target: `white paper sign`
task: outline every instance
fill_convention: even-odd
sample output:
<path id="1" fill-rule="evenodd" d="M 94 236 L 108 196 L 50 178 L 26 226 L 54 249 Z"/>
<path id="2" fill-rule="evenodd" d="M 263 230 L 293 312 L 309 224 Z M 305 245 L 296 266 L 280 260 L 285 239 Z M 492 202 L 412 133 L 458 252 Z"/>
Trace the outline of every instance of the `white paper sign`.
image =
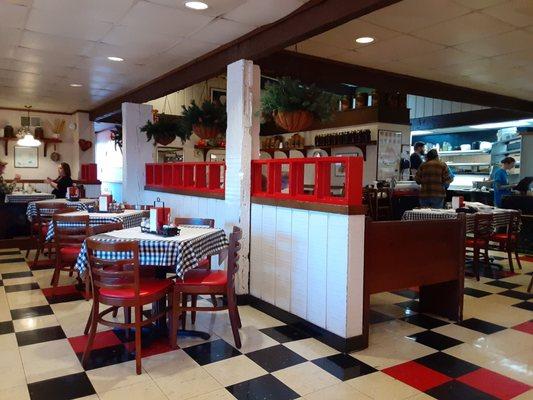
<path id="1" fill-rule="evenodd" d="M 103 212 L 107 212 L 108 210 L 107 196 L 100 196 L 99 199 L 99 210 Z"/>
<path id="2" fill-rule="evenodd" d="M 157 209 L 150 209 L 150 231 L 155 232 L 157 231 Z"/>
<path id="3" fill-rule="evenodd" d="M 456 209 L 460 208 L 460 197 L 458 196 L 453 196 L 452 199 L 452 209 Z"/>

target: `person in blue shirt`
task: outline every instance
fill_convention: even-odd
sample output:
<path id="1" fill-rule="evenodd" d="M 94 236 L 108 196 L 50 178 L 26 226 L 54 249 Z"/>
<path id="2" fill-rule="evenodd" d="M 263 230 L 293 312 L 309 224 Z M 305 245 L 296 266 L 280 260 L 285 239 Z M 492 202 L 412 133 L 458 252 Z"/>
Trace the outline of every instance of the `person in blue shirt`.
<path id="1" fill-rule="evenodd" d="M 509 185 L 508 176 L 508 171 L 512 169 L 515 165 L 516 160 L 512 157 L 506 157 L 501 161 L 502 167 L 495 172 L 493 178 L 494 200 L 494 206 L 501 207 L 502 200 L 503 196 L 510 195 L 511 193 L 511 189 L 513 185 Z"/>

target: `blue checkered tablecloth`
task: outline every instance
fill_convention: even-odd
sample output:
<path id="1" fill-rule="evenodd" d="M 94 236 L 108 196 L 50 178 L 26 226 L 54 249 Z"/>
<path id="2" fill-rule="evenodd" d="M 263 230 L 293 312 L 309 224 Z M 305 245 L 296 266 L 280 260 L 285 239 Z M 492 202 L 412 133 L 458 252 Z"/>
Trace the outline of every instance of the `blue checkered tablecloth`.
<path id="1" fill-rule="evenodd" d="M 145 211 L 137 210 L 125 210 L 124 212 L 119 214 L 115 213 L 96 213 L 84 211 L 78 211 L 66 214 L 68 215 L 82 215 L 89 214 L 89 222 L 90 226 L 96 226 L 111 223 L 122 222 L 124 228 L 129 228 L 141 226 L 142 219 L 145 214 Z M 51 221 L 48 226 L 48 231 L 46 237 L 46 241 L 52 240 L 54 235 L 53 223 Z M 66 224 L 63 226 L 74 226 L 77 224 Z"/>
<path id="2" fill-rule="evenodd" d="M 180 226 L 180 235 L 168 238 L 146 233 L 142 233 L 139 227 L 94 236 L 93 239 L 109 243 L 122 241 L 135 240 L 139 242 L 139 262 L 141 266 L 153 266 L 165 268 L 174 268 L 178 276 L 182 276 L 185 272 L 198 266 L 199 261 L 208 256 L 218 254 L 228 246 L 228 240 L 223 230 L 213 228 L 197 226 Z M 84 241 L 75 266 L 81 276 L 85 276 L 88 266 L 86 244 Z M 131 255 L 124 253 L 103 252 L 97 256 L 105 259 L 118 260 L 126 258 Z"/>
<path id="3" fill-rule="evenodd" d="M 55 199 L 55 195 L 48 193 L 37 193 L 27 194 L 20 192 L 22 193 L 16 193 L 6 194 L 5 199 L 5 203 L 27 203 L 42 200 L 48 200 Z"/>
<path id="4" fill-rule="evenodd" d="M 72 208 L 77 211 L 84 211 L 82 210 L 91 211 L 95 207 L 97 203 L 97 199 L 81 199 L 78 201 L 69 201 L 65 199 L 59 199 L 52 201 L 55 203 L 64 203 L 67 207 Z M 37 214 L 37 204 L 50 202 L 50 200 L 42 200 L 38 201 L 35 201 L 28 203 L 26 213 L 28 220 L 32 221 Z M 47 209 L 42 209 L 41 211 L 47 214 Z"/>

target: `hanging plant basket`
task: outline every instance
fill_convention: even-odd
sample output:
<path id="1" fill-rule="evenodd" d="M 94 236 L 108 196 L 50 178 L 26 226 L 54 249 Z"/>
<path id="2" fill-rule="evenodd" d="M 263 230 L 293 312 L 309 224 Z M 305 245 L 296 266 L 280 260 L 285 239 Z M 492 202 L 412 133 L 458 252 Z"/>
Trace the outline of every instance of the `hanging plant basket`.
<path id="1" fill-rule="evenodd" d="M 310 111 L 300 110 L 295 111 L 275 111 L 273 115 L 276 125 L 289 132 L 297 132 L 304 131 L 312 125 L 314 121 L 314 115 Z"/>
<path id="2" fill-rule="evenodd" d="M 161 145 L 166 146 L 173 142 L 175 140 L 176 136 L 171 134 L 165 135 L 160 134 L 154 137 L 155 142 Z"/>
<path id="3" fill-rule="evenodd" d="M 221 133 L 220 129 L 216 126 L 208 126 L 201 124 L 194 124 L 192 127 L 192 131 L 199 137 L 202 139 L 212 139 L 220 135 Z"/>

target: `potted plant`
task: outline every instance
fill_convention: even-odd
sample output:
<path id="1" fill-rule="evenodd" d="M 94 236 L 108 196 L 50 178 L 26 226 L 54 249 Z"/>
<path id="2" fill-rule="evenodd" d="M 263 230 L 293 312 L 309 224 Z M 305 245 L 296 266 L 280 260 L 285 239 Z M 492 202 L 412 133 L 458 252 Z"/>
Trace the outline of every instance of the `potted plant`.
<path id="1" fill-rule="evenodd" d="M 178 136 L 183 142 L 190 137 L 190 131 L 188 134 L 181 126 L 180 118 L 172 115 L 168 115 L 163 113 L 164 114 L 159 114 L 154 117 L 154 122 L 148 121 L 140 130 L 146 133 L 148 143 L 154 138 L 154 142 L 165 146 L 174 141 Z"/>
<path id="2" fill-rule="evenodd" d="M 305 85 L 298 80 L 294 80 L 288 77 L 283 77 L 277 81 L 267 84 L 261 96 L 263 113 L 267 115 L 271 115 L 278 126 L 290 132 L 297 132 L 302 131 L 310 127 L 315 120 L 324 121 L 329 120 L 337 109 L 340 96 L 326 92 L 318 88 L 314 85 Z"/>
<path id="3" fill-rule="evenodd" d="M 193 99 L 188 107 L 182 105 L 181 125 L 184 132 L 193 132 L 202 139 L 213 139 L 219 136 L 225 135 L 227 124 L 226 107 L 219 102 L 204 101 L 199 107 Z"/>

